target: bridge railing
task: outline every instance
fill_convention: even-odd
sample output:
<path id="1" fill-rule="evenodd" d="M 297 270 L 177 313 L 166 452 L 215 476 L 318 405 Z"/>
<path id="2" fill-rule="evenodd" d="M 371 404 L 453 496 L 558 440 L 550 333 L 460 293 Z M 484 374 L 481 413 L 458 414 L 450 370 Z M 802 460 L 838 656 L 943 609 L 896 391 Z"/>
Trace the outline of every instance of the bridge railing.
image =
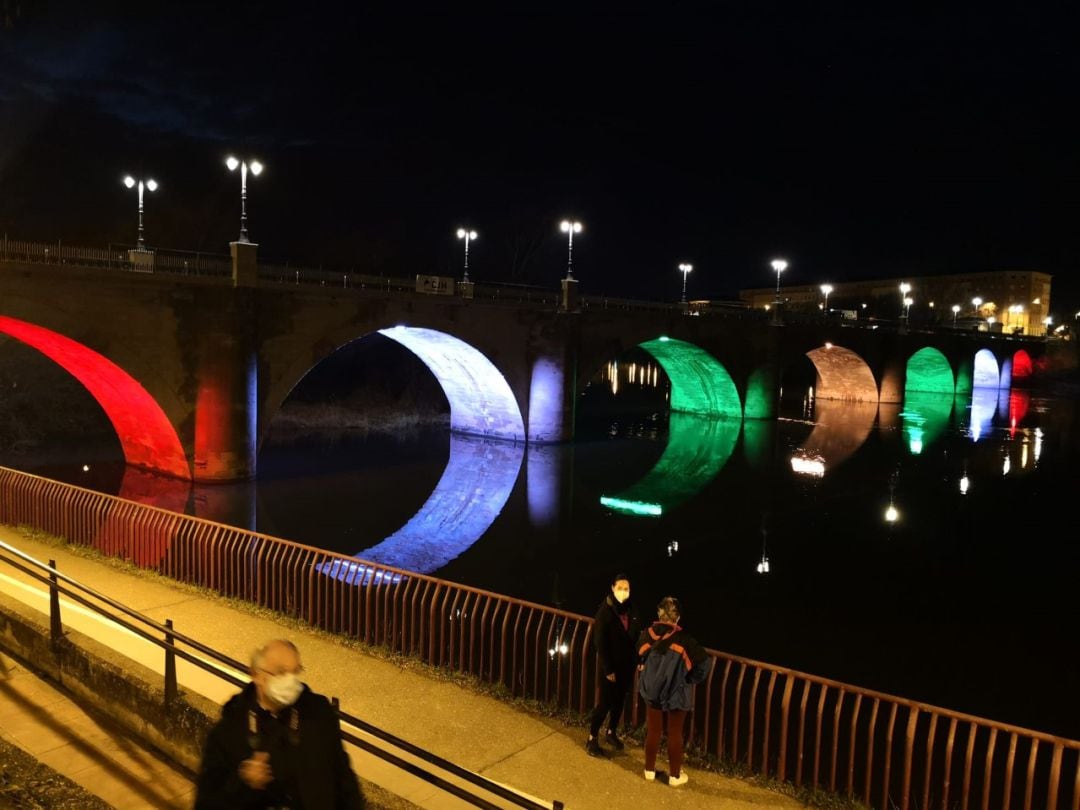
<path id="1" fill-rule="evenodd" d="M 361 273 L 351 270 L 333 270 L 295 265 L 288 263 L 260 263 L 258 267 L 259 282 L 290 286 L 302 286 L 343 289 L 411 292 L 415 292 L 415 280 Z"/>
<path id="2" fill-rule="evenodd" d="M 231 257 L 221 255 L 165 249 L 136 250 L 134 246 L 113 244 L 105 248 L 70 245 L 60 242 L 50 243 L 10 240 L 5 237 L 0 240 L 0 262 L 61 265 L 79 268 L 110 269 L 131 272 L 197 276 L 230 277 L 232 273 Z"/>
<path id="3" fill-rule="evenodd" d="M 30 527 L 129 561 L 171 577 L 299 618 L 313 626 L 346 635 L 501 685 L 509 695 L 530 698 L 583 714 L 596 698 L 597 661 L 592 646 L 592 620 L 588 617 L 125 500 L 0 467 L 0 523 Z M 696 688 L 690 731 L 692 744 L 704 753 L 744 765 L 751 772 L 859 798 L 874 808 L 991 807 L 1055 810 L 1080 809 L 1080 743 L 713 650 L 709 678 Z M 635 699 L 631 720 L 641 723 L 642 705 Z"/>

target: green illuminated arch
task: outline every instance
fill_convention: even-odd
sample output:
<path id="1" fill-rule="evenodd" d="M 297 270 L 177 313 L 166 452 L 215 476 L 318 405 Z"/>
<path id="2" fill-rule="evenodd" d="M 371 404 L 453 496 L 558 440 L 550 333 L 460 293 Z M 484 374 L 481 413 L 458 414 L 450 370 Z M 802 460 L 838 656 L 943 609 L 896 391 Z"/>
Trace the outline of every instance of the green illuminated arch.
<path id="1" fill-rule="evenodd" d="M 939 393 L 953 395 L 956 389 L 956 383 L 950 363 L 941 352 L 931 347 L 924 347 L 911 356 L 907 363 L 905 379 L 905 402 L 908 392 L 928 393 Z"/>
<path id="2" fill-rule="evenodd" d="M 711 418 L 685 413 L 671 413 L 667 447 L 655 466 L 641 479 L 625 490 L 612 496 L 601 496 L 601 503 L 611 509 L 629 514 L 657 517 L 698 493 L 718 474 L 732 453 L 738 437 L 741 420 L 726 418 Z"/>
<path id="3" fill-rule="evenodd" d="M 669 378 L 671 385 L 671 397 L 670 406 L 672 411 L 741 420 L 742 409 L 738 391 L 729 373 L 712 355 L 694 344 L 666 337 L 641 343 L 640 347 L 655 358 Z"/>

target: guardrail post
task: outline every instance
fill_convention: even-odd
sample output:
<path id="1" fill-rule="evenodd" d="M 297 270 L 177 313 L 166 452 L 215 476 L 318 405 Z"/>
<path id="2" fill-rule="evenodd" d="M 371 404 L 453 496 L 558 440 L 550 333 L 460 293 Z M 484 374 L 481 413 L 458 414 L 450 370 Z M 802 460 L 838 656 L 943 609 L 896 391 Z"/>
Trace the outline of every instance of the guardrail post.
<path id="1" fill-rule="evenodd" d="M 62 626 L 60 612 L 58 582 L 56 575 L 56 560 L 50 559 L 48 563 L 50 570 L 50 640 L 54 650 L 63 636 Z"/>
<path id="2" fill-rule="evenodd" d="M 171 619 L 165 619 L 166 630 L 164 639 L 166 645 L 165 656 L 164 679 L 165 702 L 167 706 L 177 699 L 177 686 L 176 665 L 173 634 L 169 631 L 173 630 L 173 623 Z"/>

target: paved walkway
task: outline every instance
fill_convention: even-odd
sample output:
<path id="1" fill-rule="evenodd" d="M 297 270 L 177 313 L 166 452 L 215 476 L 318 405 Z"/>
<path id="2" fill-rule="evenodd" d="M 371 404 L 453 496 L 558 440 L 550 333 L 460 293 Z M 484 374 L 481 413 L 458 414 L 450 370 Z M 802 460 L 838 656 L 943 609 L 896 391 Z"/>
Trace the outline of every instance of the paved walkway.
<path id="1" fill-rule="evenodd" d="M 263 612 L 238 607 L 187 586 L 144 575 L 37 540 L 29 540 L 10 528 L 0 527 L 0 538 L 39 560 L 56 559 L 60 571 L 159 621 L 172 618 L 175 628 L 237 659 L 246 660 L 252 649 L 270 638 L 287 637 L 297 642 L 305 666 L 307 683 L 317 692 L 339 697 L 344 710 L 473 771 L 544 800 L 558 799 L 574 810 L 609 810 L 613 807 L 679 808 L 683 810 L 802 808 L 802 803 L 750 783 L 688 768 L 691 781 L 678 789 L 642 780 L 643 750 L 629 745 L 625 753 L 607 759 L 591 759 L 583 751 L 583 730 L 526 712 L 433 675 L 420 666 L 403 666 L 354 649 L 325 634 L 280 623 Z M 172 770 L 160 780 L 151 775 L 151 767 L 162 767 L 141 751 L 128 751 L 133 760 L 121 762 L 127 742 L 106 742 L 112 733 L 95 733 L 93 720 L 79 742 L 56 739 L 52 749 L 70 744 L 82 757 L 51 756 L 54 767 L 77 782 L 79 773 L 95 767 L 93 783 L 110 796 L 99 794 L 119 807 L 172 807 L 190 800 L 190 783 Z M 437 809 L 464 807 L 464 803 L 350 745 L 354 767 L 361 776 L 420 807 Z M 54 697 L 46 688 L 15 678 L 0 690 L 0 729 L 24 748 L 56 718 L 19 706 L 18 689 Z M 160 651 L 137 637 L 107 629 L 75 605 L 61 605 L 64 622 L 160 672 L 164 669 Z M 177 674 L 182 688 L 200 692 L 220 704 L 236 690 L 180 663 Z M 30 580 L 7 566 L 0 566 L 0 591 L 47 611 L 43 592 L 23 584 Z M 11 732 L 4 716 L 21 712 L 22 734 Z M 124 790 L 140 792 L 127 805 L 114 801 Z M 152 783 L 153 798 L 135 785 Z M 50 752 L 41 742 L 34 753 L 43 756 Z M 115 768 L 102 761 L 102 757 L 122 764 Z M 32 731 L 36 717 L 45 728 Z M 114 787 L 104 788 L 105 780 L 114 780 Z"/>

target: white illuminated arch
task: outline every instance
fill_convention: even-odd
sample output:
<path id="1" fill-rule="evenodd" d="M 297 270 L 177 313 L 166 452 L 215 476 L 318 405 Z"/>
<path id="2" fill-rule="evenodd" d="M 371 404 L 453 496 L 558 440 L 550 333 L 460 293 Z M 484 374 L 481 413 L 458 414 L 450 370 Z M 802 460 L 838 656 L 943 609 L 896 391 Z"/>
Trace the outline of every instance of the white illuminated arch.
<path id="1" fill-rule="evenodd" d="M 504 377 L 485 355 L 464 341 L 445 333 L 430 329 L 402 326 L 398 326 L 378 331 L 413 352 L 436 377 L 450 404 L 451 430 L 462 433 L 514 440 L 525 440 L 523 419 L 515 397 Z"/>

